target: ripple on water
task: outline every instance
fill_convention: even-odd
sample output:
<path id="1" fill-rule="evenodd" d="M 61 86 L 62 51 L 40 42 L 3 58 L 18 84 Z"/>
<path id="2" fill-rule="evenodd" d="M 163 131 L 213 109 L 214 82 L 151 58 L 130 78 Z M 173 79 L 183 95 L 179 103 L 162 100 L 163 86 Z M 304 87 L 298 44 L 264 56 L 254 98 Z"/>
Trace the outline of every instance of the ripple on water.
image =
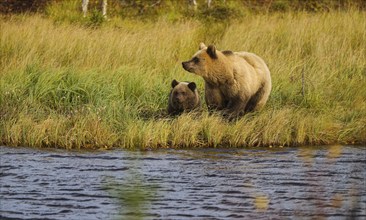
<path id="1" fill-rule="evenodd" d="M 366 152 L 364 147 L 342 147 L 292 148 L 279 150 L 255 149 L 242 149 L 161 150 L 148 152 L 115 151 L 93 152 L 75 152 L 55 150 L 47 151 L 25 148 L 0 147 L 1 158 L 0 165 L 0 219 L 111 219 L 141 216 L 146 219 L 258 219 L 298 217 L 303 218 L 366 218 Z"/>

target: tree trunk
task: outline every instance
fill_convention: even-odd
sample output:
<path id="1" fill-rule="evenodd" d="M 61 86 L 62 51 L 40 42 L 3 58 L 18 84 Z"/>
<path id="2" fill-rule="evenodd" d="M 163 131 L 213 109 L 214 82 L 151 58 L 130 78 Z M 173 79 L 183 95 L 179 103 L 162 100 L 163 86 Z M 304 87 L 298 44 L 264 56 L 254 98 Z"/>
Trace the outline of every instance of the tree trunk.
<path id="1" fill-rule="evenodd" d="M 191 0 L 191 2 L 193 6 L 194 10 L 198 9 L 197 8 L 197 4 L 196 0 Z"/>
<path id="2" fill-rule="evenodd" d="M 87 13 L 89 0 L 83 0 L 82 4 L 83 18 L 84 16 L 85 18 Z"/>
<path id="3" fill-rule="evenodd" d="M 209 9 L 211 6 L 212 0 L 207 0 L 207 5 Z"/>
<path id="4" fill-rule="evenodd" d="M 107 0 L 103 0 L 102 3 L 102 14 L 105 19 L 107 16 Z"/>

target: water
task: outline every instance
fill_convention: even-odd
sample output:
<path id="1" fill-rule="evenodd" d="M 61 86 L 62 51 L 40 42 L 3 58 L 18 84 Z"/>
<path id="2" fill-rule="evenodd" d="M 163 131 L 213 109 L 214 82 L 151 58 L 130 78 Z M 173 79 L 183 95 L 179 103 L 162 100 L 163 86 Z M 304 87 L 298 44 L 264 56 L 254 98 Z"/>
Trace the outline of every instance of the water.
<path id="1" fill-rule="evenodd" d="M 312 148 L 288 148 L 273 150 L 267 148 L 241 149 L 162 150 L 141 152 L 121 151 L 75 152 L 56 150 L 42 150 L 23 148 L 0 147 L 0 178 L 0 219 L 219 219 L 316 219 L 320 218 L 333 219 L 366 219 L 366 147 L 332 146 Z"/>

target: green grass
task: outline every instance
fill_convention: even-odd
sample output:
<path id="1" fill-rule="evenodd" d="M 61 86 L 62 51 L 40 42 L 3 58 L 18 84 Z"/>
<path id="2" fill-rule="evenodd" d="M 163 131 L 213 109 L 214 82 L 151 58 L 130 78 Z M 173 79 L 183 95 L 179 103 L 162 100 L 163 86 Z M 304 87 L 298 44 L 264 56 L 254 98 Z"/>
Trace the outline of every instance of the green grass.
<path id="1" fill-rule="evenodd" d="M 52 147 L 69 149 L 80 148 L 111 148 L 116 147 L 138 149 L 177 147 L 225 147 L 313 145 L 324 144 L 366 144 L 366 12 L 351 9 L 344 11 L 334 11 L 318 13 L 292 12 L 248 15 L 220 24 L 200 21 L 196 19 L 184 19 L 177 21 L 162 18 L 149 22 L 111 18 L 97 28 L 79 23 L 61 22 L 50 13 L 47 17 L 39 15 L 16 15 L 0 18 L 0 117 L 0 144 L 12 146 Z M 249 51 L 258 54 L 267 62 L 272 74 L 273 88 L 269 101 L 262 111 L 249 114 L 234 122 L 229 122 L 216 115 L 209 115 L 204 107 L 201 114 L 185 114 L 175 118 L 167 117 L 164 112 L 167 106 L 171 79 L 195 81 L 203 95 L 203 79 L 184 71 L 180 63 L 190 58 L 196 51 L 201 40 L 207 44 L 214 43 L 220 50 Z"/>

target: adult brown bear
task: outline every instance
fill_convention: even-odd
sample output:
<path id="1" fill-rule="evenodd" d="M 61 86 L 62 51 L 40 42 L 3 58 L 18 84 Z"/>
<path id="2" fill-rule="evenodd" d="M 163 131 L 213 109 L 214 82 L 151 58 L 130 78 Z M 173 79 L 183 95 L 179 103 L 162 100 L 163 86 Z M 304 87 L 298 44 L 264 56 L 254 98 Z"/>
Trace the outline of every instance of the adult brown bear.
<path id="1" fill-rule="evenodd" d="M 248 112 L 260 109 L 266 104 L 272 88 L 270 72 L 265 62 L 259 57 L 253 53 L 245 52 L 220 51 L 213 45 L 206 46 L 202 42 L 199 47 L 199 51 L 194 54 L 191 60 L 182 63 L 183 67 L 186 71 L 194 73 L 202 77 L 205 81 L 205 100 L 209 110 L 222 110 L 224 114 L 231 118 L 235 118 Z"/>

